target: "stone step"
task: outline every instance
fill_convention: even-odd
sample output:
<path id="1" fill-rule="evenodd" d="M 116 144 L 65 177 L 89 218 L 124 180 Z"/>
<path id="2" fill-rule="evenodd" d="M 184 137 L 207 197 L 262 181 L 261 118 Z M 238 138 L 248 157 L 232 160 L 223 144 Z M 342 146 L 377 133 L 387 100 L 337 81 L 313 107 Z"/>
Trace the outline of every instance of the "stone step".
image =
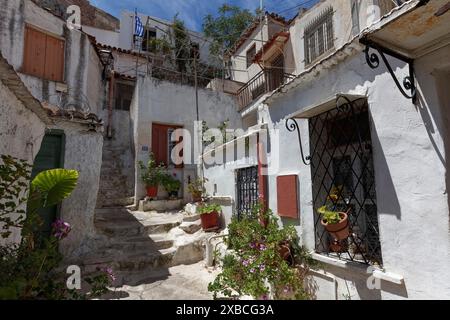
<path id="1" fill-rule="evenodd" d="M 156 234 L 145 237 L 143 236 L 130 237 L 118 238 L 114 238 L 111 242 L 104 246 L 99 249 L 99 251 L 115 251 L 124 254 L 131 252 L 140 253 L 149 253 L 159 251 L 157 250 L 167 249 L 173 246 L 174 242 L 168 235 L 167 233 L 163 234 Z"/>
<path id="2" fill-rule="evenodd" d="M 98 231 L 105 235 L 112 237 L 121 237 L 132 236 L 149 235 L 163 233 L 167 232 L 181 224 L 181 221 L 158 222 L 154 222 L 146 221 L 144 223 L 137 221 L 129 222 L 127 221 L 122 223 L 112 220 L 110 221 L 96 221 L 95 225 Z"/>
<path id="3" fill-rule="evenodd" d="M 133 205 L 134 203 L 134 197 L 129 197 L 125 198 L 115 197 L 108 193 L 104 193 L 100 190 L 97 202 L 97 207 L 102 208 L 107 208 L 121 206 L 126 206 Z"/>
<path id="4" fill-rule="evenodd" d="M 134 252 L 130 254 L 122 254 L 120 251 L 118 252 L 111 251 L 98 253 L 94 253 L 82 259 L 83 272 L 87 273 L 94 272 L 99 268 L 111 267 L 114 271 L 142 271 L 148 269 L 154 269 L 165 266 L 170 266 L 174 257 L 176 256 L 177 249 L 173 247 L 170 248 L 159 250 L 155 252 Z"/>

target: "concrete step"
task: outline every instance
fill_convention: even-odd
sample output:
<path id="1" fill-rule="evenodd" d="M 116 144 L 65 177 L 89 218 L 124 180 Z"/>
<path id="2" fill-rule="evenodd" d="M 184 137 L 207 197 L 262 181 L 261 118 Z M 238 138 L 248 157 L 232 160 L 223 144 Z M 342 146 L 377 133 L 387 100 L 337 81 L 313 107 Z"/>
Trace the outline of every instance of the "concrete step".
<path id="1" fill-rule="evenodd" d="M 116 251 L 125 254 L 130 252 L 139 253 L 149 253 L 159 251 L 157 250 L 167 249 L 173 246 L 174 242 L 168 235 L 167 233 L 163 234 L 156 234 L 145 237 L 143 236 L 130 237 L 118 238 L 114 238 L 111 242 L 104 246 L 99 249 L 99 251 L 109 251 L 107 250 Z"/>

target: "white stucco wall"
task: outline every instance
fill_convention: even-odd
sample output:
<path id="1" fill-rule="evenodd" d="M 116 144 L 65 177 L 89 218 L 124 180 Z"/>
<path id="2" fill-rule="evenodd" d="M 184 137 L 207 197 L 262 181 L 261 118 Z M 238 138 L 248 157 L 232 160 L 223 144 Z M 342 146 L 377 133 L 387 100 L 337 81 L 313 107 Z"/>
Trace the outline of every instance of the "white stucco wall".
<path id="1" fill-rule="evenodd" d="M 302 164 L 297 146 L 292 144 L 293 139 L 297 140 L 295 133 L 287 133 L 283 119 L 284 115 L 318 104 L 329 96 L 341 92 L 367 95 L 372 122 L 372 139 L 381 245 L 385 271 L 402 275 L 405 280 L 404 286 L 382 281 L 381 291 L 370 291 L 366 290 L 364 271 L 330 269 L 338 281 L 338 298 L 342 299 L 344 294 L 350 294 L 353 299 L 399 299 L 404 298 L 417 299 L 441 299 L 450 296 L 449 276 L 443 270 L 450 268 L 448 207 L 446 191 L 443 134 L 443 126 L 439 103 L 431 72 L 443 67 L 450 52 L 448 47 L 416 61 L 416 74 L 420 89 L 421 102 L 417 107 L 401 95 L 388 72 L 383 68 L 373 71 L 368 67 L 362 53 L 348 60 L 326 73 L 317 76 L 316 80 L 295 89 L 276 101 L 268 110 L 275 127 L 280 129 L 280 155 L 290 155 L 280 157 L 280 172 L 298 172 L 300 179 L 300 205 L 301 225 L 299 229 L 304 244 L 310 249 L 314 249 L 314 216 L 312 204 L 310 169 Z M 277 211 L 275 175 L 269 184 L 270 207 Z M 303 146 L 308 153 L 308 120 L 300 121 Z M 405 75 L 407 67 L 400 63 L 392 61 L 398 75 Z M 353 290 L 348 291 L 343 279 L 351 282 Z"/>
<path id="2" fill-rule="evenodd" d="M 119 40 L 120 32 L 101 29 L 89 26 L 82 26 L 82 30 L 88 34 L 96 38 L 96 42 L 114 47 L 119 47 Z"/>
<path id="3" fill-rule="evenodd" d="M 148 151 L 142 151 L 143 145 L 151 149 L 152 133 L 152 122 L 182 126 L 191 133 L 192 141 L 192 156 L 194 145 L 194 124 L 196 120 L 195 89 L 189 86 L 181 86 L 172 82 L 161 81 L 151 78 L 144 78 L 140 77 L 138 82 L 137 91 L 135 92 L 131 108 L 131 119 L 133 127 L 134 141 L 136 156 L 136 161 L 142 160 L 146 162 L 148 158 Z M 242 122 L 237 110 L 236 102 L 232 96 L 210 90 L 199 89 L 198 95 L 199 99 L 199 112 L 200 120 L 206 121 L 209 128 L 216 128 L 221 122 L 229 120 L 229 129 L 242 128 Z M 190 175 L 191 182 L 196 177 L 197 165 L 192 158 L 191 164 L 185 164 L 184 169 L 173 169 L 184 182 L 184 197 L 186 201 L 191 199 L 185 188 Z M 142 199 L 145 194 L 144 186 L 140 178 L 140 170 L 136 167 L 136 200 Z M 189 153 L 186 149 L 185 156 Z"/>
<path id="4" fill-rule="evenodd" d="M 119 47 L 128 50 L 133 50 L 134 23 L 135 13 L 128 11 L 122 11 L 120 24 Z M 150 17 L 148 20 L 148 26 L 156 31 L 157 38 L 163 38 L 170 39 L 169 33 L 171 33 L 171 27 L 172 21 L 167 21 L 163 19 L 146 15 L 141 13 L 137 13 L 144 26 L 147 25 L 147 18 Z M 200 44 L 200 61 L 203 63 L 216 65 L 218 59 L 215 59 L 210 55 L 209 50 L 210 43 L 208 41 L 204 41 L 204 34 L 190 30 L 187 30 L 191 41 Z"/>
<path id="5" fill-rule="evenodd" d="M 63 201 L 61 205 L 60 216 L 63 220 L 71 224 L 72 230 L 67 238 L 60 242 L 60 250 L 65 259 L 75 259 L 81 255 L 89 252 L 89 248 L 93 246 L 92 239 L 96 236 L 94 225 L 94 216 L 96 205 L 102 159 L 103 138 L 102 133 L 89 131 L 87 126 L 65 121 L 58 120 L 51 129 L 57 129 L 64 130 L 65 142 L 64 169 L 78 170 L 79 174 L 77 186 L 69 198 Z"/>
<path id="6" fill-rule="evenodd" d="M 0 80 L 0 155 L 9 155 L 19 159 L 25 160 L 31 165 L 38 152 L 44 135 L 46 126 L 42 120 L 33 112 L 24 106 L 10 90 Z M 16 229 L 12 229 L 12 235 L 5 241 L 17 243 L 20 241 L 20 230 Z M 0 239 L 0 243 L 4 243 L 5 239 Z"/>

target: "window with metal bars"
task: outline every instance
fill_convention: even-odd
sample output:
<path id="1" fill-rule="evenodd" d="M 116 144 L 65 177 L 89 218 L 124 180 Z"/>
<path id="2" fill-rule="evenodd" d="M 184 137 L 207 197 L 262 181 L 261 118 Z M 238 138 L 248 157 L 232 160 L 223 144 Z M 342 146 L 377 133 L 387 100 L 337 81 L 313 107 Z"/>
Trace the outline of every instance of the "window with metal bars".
<path id="1" fill-rule="evenodd" d="M 259 196 L 258 173 L 258 166 L 253 166 L 255 167 L 250 167 L 236 170 L 236 181 L 237 203 L 237 215 L 238 219 L 245 217 L 251 217 L 251 212 L 253 207 L 258 204 Z"/>
<path id="2" fill-rule="evenodd" d="M 326 9 L 308 25 L 305 29 L 304 35 L 305 45 L 305 60 L 307 65 L 308 65 L 314 62 L 324 54 L 330 50 L 334 47 L 334 39 L 333 16 L 334 12 L 332 6 Z"/>
<path id="3" fill-rule="evenodd" d="M 316 251 L 321 254 L 333 256 L 340 259 L 358 262 L 373 265 L 382 265 L 382 257 L 379 236 L 377 208 L 370 128 L 370 121 L 366 99 L 360 99 L 353 102 L 349 102 L 331 110 L 309 119 L 313 200 L 315 215 L 315 233 Z M 319 208 L 328 203 L 333 190 L 339 190 L 339 196 L 332 201 L 332 211 L 347 212 L 350 235 L 347 239 L 337 241 L 326 231 L 321 222 L 322 216 L 316 212 Z"/>

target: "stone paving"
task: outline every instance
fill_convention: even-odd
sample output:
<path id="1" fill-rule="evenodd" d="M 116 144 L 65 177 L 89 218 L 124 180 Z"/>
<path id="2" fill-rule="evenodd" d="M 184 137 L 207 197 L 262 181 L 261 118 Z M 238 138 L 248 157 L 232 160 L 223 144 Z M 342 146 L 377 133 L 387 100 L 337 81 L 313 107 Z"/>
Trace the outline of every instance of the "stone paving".
<path id="1" fill-rule="evenodd" d="M 204 262 L 200 262 L 192 265 L 179 265 L 167 269 L 153 270 L 146 274 L 145 276 L 141 273 L 134 274 L 129 274 L 127 282 L 132 284 L 126 285 L 112 289 L 111 293 L 103 299 L 122 300 L 212 300 L 212 294 L 207 291 L 208 283 L 214 280 L 219 271 L 212 268 L 206 268 Z"/>

